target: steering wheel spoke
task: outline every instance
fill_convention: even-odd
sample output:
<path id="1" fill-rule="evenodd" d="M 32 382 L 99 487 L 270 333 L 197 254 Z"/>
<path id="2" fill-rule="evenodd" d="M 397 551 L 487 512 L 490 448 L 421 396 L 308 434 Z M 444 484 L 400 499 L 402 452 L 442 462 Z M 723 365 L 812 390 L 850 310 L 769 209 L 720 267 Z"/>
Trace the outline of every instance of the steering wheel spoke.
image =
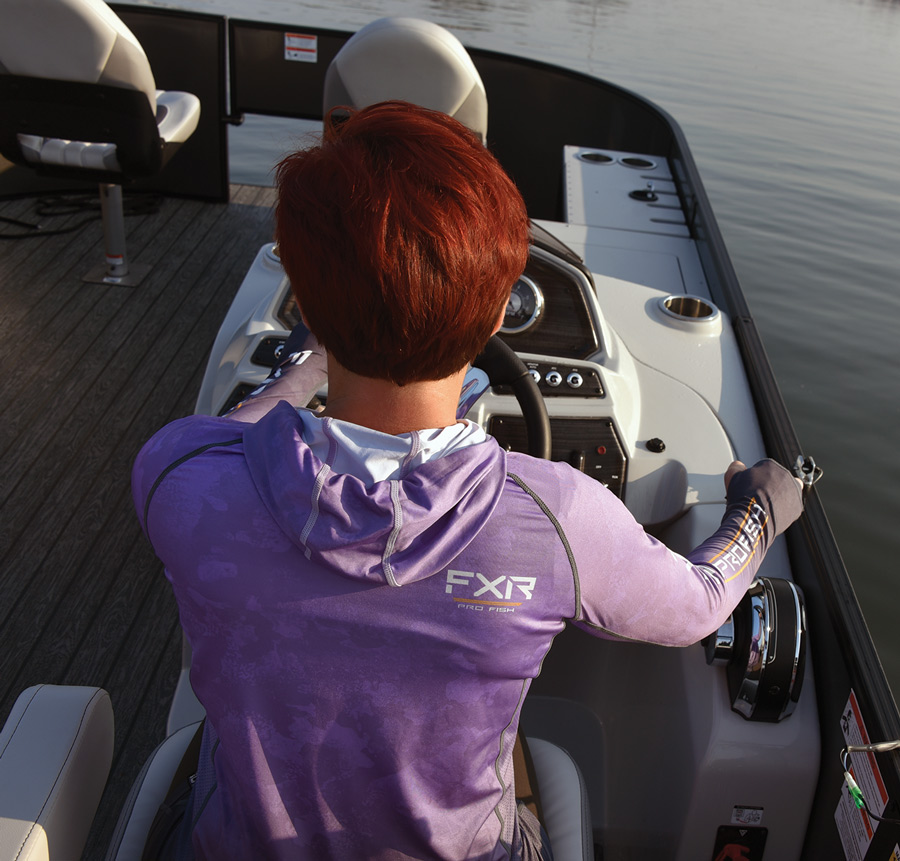
<path id="1" fill-rule="evenodd" d="M 549 460 L 551 456 L 551 433 L 549 417 L 543 398 L 538 386 L 517 354 L 504 342 L 495 334 L 472 364 L 486 372 L 492 385 L 510 385 L 524 417 L 528 442 L 527 453 L 535 457 Z"/>

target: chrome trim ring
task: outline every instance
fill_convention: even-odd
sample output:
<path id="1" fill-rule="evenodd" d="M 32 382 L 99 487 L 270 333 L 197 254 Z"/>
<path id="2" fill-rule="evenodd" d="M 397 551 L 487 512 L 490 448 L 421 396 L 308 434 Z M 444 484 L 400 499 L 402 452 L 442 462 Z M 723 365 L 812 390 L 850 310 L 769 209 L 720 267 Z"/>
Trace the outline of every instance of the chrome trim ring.
<path id="1" fill-rule="evenodd" d="M 532 326 L 542 314 L 545 300 L 542 292 L 535 281 L 523 274 L 516 282 L 511 291 L 503 324 L 500 329 L 501 333 L 512 334 L 524 332 Z M 522 308 L 526 308 L 527 317 L 512 323 L 512 315 L 520 313 Z M 534 306 L 530 309 L 526 306 L 530 304 Z"/>

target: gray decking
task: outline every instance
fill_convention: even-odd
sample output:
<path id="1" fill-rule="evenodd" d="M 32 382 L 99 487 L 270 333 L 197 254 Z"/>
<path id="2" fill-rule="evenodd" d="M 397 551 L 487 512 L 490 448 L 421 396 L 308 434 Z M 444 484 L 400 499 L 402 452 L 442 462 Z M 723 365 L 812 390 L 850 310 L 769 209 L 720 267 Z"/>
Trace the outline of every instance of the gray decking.
<path id="1" fill-rule="evenodd" d="M 165 198 L 157 213 L 126 218 L 130 260 L 154 265 L 144 283 L 134 288 L 81 283 L 80 275 L 102 260 L 102 230 L 98 219 L 69 234 L 0 242 L 0 411 L 0 725 L 20 691 L 35 683 L 100 685 L 110 692 L 116 717 L 115 755 L 111 777 L 84 858 L 101 858 L 121 803 L 143 760 L 164 735 L 165 717 L 179 662 L 180 637 L 174 603 L 158 563 L 140 531 L 130 498 L 130 466 L 141 444 L 163 423 L 191 412 L 211 344 L 232 297 L 260 245 L 271 238 L 272 189 L 234 185 L 230 205 Z M 0 202 L 0 215 L 34 221 L 34 198 Z M 78 224 L 84 214 L 47 218 L 48 230 Z M 0 233 L 13 234 L 18 229 L 0 222 Z"/>

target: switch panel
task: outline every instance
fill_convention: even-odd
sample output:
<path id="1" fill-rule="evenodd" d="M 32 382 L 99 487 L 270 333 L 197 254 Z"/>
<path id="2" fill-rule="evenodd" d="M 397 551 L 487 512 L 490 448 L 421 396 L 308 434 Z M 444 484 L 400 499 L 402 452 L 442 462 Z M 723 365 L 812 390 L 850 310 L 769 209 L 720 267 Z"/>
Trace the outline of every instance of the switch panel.
<path id="1" fill-rule="evenodd" d="M 587 418 L 561 418 L 551 417 L 552 460 L 566 462 L 605 485 L 619 497 L 623 498 L 627 467 L 627 459 L 611 420 Z M 528 450 L 524 420 L 521 416 L 495 416 L 489 418 L 488 431 L 505 449 L 523 452 Z"/>

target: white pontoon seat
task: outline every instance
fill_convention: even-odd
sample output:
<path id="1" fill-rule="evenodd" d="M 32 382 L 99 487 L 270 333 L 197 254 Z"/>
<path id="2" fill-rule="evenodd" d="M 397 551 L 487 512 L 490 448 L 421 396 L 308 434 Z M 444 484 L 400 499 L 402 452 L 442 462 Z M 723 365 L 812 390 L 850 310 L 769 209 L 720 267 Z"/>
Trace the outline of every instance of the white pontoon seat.
<path id="1" fill-rule="evenodd" d="M 81 857 L 87 836 L 107 779 L 112 758 L 114 733 L 112 708 L 108 694 L 99 688 L 67 686 L 38 685 L 27 689 L 18 698 L 0 734 L 0 861 L 70 861 Z"/>
<path id="2" fill-rule="evenodd" d="M 485 140 L 487 132 L 487 98 L 482 81 L 468 53 L 456 37 L 439 25 L 418 19 L 397 17 L 379 19 L 364 27 L 348 40 L 331 62 L 326 74 L 323 103 L 324 113 L 337 106 L 363 107 L 386 100 L 403 100 L 453 116 Z"/>
<path id="3" fill-rule="evenodd" d="M 196 129 L 200 112 L 199 100 L 189 93 L 157 91 L 147 56 L 132 33 L 102 0 L 5 0 L 0 35 L 0 151 L 6 159 L 54 177 L 97 180 L 100 184 L 107 264 L 85 279 L 134 284 L 140 277 L 135 266 L 130 273 L 126 258 L 121 182 L 156 175 L 175 151 Z"/>

